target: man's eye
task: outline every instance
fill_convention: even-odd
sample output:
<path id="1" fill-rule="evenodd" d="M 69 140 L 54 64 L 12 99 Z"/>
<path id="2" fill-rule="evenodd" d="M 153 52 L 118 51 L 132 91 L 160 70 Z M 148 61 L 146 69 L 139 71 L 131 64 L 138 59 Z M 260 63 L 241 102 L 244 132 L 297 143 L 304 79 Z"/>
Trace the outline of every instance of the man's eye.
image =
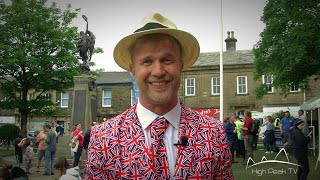
<path id="1" fill-rule="evenodd" d="M 165 62 L 163 63 L 167 64 L 171 64 L 173 61 L 171 59 L 167 59 L 163 61 Z"/>
<path id="2" fill-rule="evenodd" d="M 141 63 L 144 65 L 148 65 L 152 64 L 152 61 L 150 60 L 146 60 Z"/>

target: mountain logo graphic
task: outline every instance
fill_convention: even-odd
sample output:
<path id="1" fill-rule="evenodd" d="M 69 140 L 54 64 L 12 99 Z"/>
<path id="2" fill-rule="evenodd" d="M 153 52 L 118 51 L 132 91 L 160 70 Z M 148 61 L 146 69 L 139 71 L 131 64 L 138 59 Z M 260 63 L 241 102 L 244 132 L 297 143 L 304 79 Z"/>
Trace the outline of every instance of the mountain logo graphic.
<path id="1" fill-rule="evenodd" d="M 303 166 L 293 163 L 290 162 L 286 151 L 283 147 L 278 153 L 273 160 L 268 160 L 264 155 L 262 158 L 260 162 L 255 163 L 255 161 L 250 157 L 249 157 L 246 165 L 246 169 L 247 169 L 260 164 L 271 163 L 278 163 L 292 165 L 299 167 L 299 166 L 301 167 Z M 287 161 L 283 161 L 277 160 L 278 157 L 283 151 L 287 159 Z M 252 163 L 254 164 L 251 164 Z"/>

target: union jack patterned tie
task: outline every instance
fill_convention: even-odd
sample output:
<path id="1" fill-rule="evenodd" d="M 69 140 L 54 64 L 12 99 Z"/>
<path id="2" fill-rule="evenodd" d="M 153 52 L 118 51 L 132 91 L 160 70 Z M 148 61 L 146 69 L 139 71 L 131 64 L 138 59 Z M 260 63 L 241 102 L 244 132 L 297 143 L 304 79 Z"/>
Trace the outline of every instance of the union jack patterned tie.
<path id="1" fill-rule="evenodd" d="M 155 172 L 157 175 L 158 179 L 169 179 L 169 168 L 167 158 L 166 148 L 164 143 L 163 140 L 164 134 L 167 127 L 168 122 L 165 118 L 161 117 L 163 118 L 158 118 L 152 122 L 152 123 L 149 127 L 151 140 L 150 149 L 151 153 L 151 157 Z"/>

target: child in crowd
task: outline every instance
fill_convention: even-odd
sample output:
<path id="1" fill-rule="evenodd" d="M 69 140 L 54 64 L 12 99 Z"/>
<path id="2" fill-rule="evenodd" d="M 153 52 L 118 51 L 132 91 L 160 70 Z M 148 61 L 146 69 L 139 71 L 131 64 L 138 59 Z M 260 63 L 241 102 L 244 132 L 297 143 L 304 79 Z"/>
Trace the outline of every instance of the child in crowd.
<path id="1" fill-rule="evenodd" d="M 25 143 L 27 147 L 26 148 L 26 172 L 29 176 L 30 174 L 31 176 L 30 169 L 32 165 L 32 160 L 34 152 L 33 149 L 33 143 L 30 139 L 26 139 L 26 142 Z"/>
<path id="2" fill-rule="evenodd" d="M 82 179 L 79 172 L 78 171 L 79 167 L 69 168 L 69 164 L 66 159 L 66 157 L 59 157 L 54 167 L 57 171 L 58 177 L 59 175 L 59 180 L 80 180 Z"/>

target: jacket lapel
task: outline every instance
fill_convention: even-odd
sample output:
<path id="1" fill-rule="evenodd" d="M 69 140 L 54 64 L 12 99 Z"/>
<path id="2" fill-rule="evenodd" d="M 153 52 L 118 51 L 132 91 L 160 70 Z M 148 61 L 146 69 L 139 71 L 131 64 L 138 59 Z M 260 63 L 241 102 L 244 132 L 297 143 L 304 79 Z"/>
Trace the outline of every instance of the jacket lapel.
<path id="1" fill-rule="evenodd" d="M 179 142 L 181 136 L 187 136 L 188 138 L 188 143 L 187 147 L 177 146 L 177 156 L 176 154 L 177 159 L 176 166 L 174 174 L 174 179 L 187 179 L 188 174 L 192 171 L 193 171 L 194 157 L 196 156 L 194 146 L 195 148 L 195 136 L 199 125 L 197 123 L 196 118 L 193 118 L 194 116 L 190 110 L 181 105 L 182 106 L 181 111 L 180 125 L 178 139 L 179 137 Z"/>
<path id="2" fill-rule="evenodd" d="M 130 162 L 130 167 L 122 167 L 123 170 L 130 168 L 131 176 L 137 178 L 148 177 L 148 179 L 155 179 L 155 172 L 154 167 L 151 160 L 151 155 L 148 146 L 146 145 L 144 131 L 141 124 L 138 119 L 136 112 L 136 104 L 128 113 L 125 122 L 124 121 L 123 133 L 122 137 L 125 141 L 123 148 L 125 149 L 122 155 L 123 160 L 122 161 L 123 163 Z"/>

